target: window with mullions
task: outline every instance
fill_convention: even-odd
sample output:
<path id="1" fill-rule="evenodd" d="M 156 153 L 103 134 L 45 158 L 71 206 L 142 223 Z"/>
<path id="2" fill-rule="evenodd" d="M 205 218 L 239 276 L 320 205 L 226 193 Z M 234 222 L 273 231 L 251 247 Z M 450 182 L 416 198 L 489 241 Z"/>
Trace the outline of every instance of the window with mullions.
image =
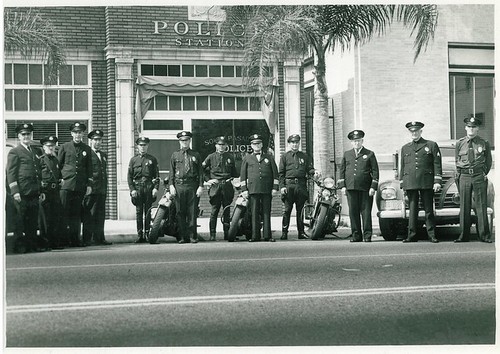
<path id="1" fill-rule="evenodd" d="M 482 120 L 482 125 L 478 134 L 486 139 L 494 146 L 494 89 L 495 85 L 494 78 L 494 45 L 453 43 L 449 45 L 449 80 L 450 102 L 451 136 L 454 139 L 458 139 L 466 135 L 464 119 L 472 115 Z"/>
<path id="2" fill-rule="evenodd" d="M 141 75 L 146 76 L 157 76 L 180 77 L 227 77 L 225 78 L 234 77 L 241 77 L 242 71 L 241 66 L 229 65 L 181 65 L 175 64 L 169 65 L 147 64 L 141 64 Z"/>
<path id="3" fill-rule="evenodd" d="M 82 112 L 89 111 L 89 102 L 90 86 L 88 77 L 89 69 L 89 65 L 67 65 L 60 71 L 57 83 L 49 86 L 47 78 L 48 71 L 46 65 L 38 64 L 24 64 L 10 63 L 5 65 L 5 107 L 6 111 L 31 111 L 35 112 L 39 111 Z"/>
<path id="4" fill-rule="evenodd" d="M 257 97 L 231 97 L 209 96 L 172 96 L 156 95 L 149 110 L 158 111 L 260 111 L 260 99 Z"/>

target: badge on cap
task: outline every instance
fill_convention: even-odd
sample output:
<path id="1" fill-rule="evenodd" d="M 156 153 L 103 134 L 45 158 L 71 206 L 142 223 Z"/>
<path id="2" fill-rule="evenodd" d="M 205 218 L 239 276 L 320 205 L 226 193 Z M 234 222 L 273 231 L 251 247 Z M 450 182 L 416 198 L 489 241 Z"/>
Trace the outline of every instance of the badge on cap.
<path id="1" fill-rule="evenodd" d="M 411 124 L 412 125 L 416 125 L 417 124 L 416 121 L 412 121 Z"/>
<path id="2" fill-rule="evenodd" d="M 48 140 L 53 141 L 54 139 L 53 135 L 52 137 L 51 135 L 48 139 Z"/>
<path id="3" fill-rule="evenodd" d="M 358 133 L 358 131 L 356 130 L 352 133 L 355 135 L 359 134 Z"/>
<path id="4" fill-rule="evenodd" d="M 24 128 L 28 128 L 29 127 L 28 124 L 24 124 L 23 127 Z"/>
<path id="5" fill-rule="evenodd" d="M 473 117 L 471 117 L 469 121 L 472 123 L 476 122 L 475 121 L 475 118 Z"/>

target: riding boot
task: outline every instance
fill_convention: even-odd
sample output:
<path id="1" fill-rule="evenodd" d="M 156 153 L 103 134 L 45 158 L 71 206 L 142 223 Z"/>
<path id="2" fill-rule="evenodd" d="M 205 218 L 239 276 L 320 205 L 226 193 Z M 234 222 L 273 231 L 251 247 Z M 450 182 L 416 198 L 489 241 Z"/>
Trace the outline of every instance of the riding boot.
<path id="1" fill-rule="evenodd" d="M 209 240 L 212 241 L 216 241 L 216 232 L 215 230 L 211 230 L 210 232 L 210 236 Z"/>
<path id="2" fill-rule="evenodd" d="M 282 230 L 282 237 L 281 235 L 280 240 L 287 240 L 288 231 L 286 230 Z"/>

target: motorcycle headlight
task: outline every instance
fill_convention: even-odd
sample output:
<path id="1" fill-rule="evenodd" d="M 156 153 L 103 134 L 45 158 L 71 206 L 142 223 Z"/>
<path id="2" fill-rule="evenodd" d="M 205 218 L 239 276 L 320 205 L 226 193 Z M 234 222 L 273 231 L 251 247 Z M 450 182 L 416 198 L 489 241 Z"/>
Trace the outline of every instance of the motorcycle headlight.
<path id="1" fill-rule="evenodd" d="M 384 200 L 389 200 L 396 199 L 397 196 L 396 189 L 392 187 L 387 187 L 381 190 L 381 198 Z"/>
<path id="2" fill-rule="evenodd" d="M 335 185 L 335 183 L 334 179 L 330 177 L 326 177 L 323 181 L 323 184 L 325 188 L 333 189 Z"/>
<path id="3" fill-rule="evenodd" d="M 327 189 L 323 189 L 321 193 L 323 198 L 328 199 L 329 199 L 331 195 L 331 191 Z"/>

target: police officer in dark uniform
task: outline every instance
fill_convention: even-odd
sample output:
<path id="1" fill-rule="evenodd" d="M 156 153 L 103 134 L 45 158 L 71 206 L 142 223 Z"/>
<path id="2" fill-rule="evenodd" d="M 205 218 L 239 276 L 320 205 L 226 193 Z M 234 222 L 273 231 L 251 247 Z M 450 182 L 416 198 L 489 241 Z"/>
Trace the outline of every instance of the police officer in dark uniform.
<path id="1" fill-rule="evenodd" d="M 60 196 L 60 187 L 63 182 L 59 166 L 58 160 L 55 153 L 55 147 L 58 140 L 57 136 L 50 135 L 39 140 L 43 147 L 44 153 L 40 158 L 42 182 L 41 183 L 41 189 L 45 196 L 42 206 L 44 211 L 46 226 L 45 232 L 51 249 L 62 249 L 63 240 L 60 239 L 61 225 L 61 216 L 62 206 Z"/>
<path id="2" fill-rule="evenodd" d="M 136 207 L 136 223 L 138 238 L 135 243 L 142 243 L 147 242 L 151 220 L 151 216 L 148 212 L 152 204 L 156 200 L 159 184 L 159 169 L 157 159 L 152 155 L 147 153 L 149 146 L 150 139 L 146 137 L 140 137 L 135 141 L 139 153 L 130 159 L 128 171 L 128 183 L 131 196 L 132 202 Z"/>
<path id="3" fill-rule="evenodd" d="M 491 147 L 488 141 L 478 136 L 479 126 L 483 123 L 480 119 L 472 116 L 463 120 L 466 124 L 465 128 L 467 135 L 457 142 L 455 153 L 457 172 L 456 180 L 459 188 L 460 198 L 460 224 L 462 227 L 462 232 L 459 237 L 454 242 L 468 242 L 470 237 L 472 199 L 471 195 L 474 191 L 475 203 L 475 210 L 477 217 L 477 225 L 478 237 L 481 242 L 492 243 L 489 227 L 487 212 L 487 190 L 488 182 L 487 175 L 491 169 L 492 163 Z"/>
<path id="4" fill-rule="evenodd" d="M 177 138 L 179 139 L 180 149 L 172 154 L 171 159 L 170 193 L 175 199 L 179 231 L 181 239 L 178 243 L 188 243 L 190 242 L 197 243 L 199 238 L 197 234 L 197 215 L 199 199 L 203 190 L 203 171 L 201 158 L 199 153 L 190 149 L 192 133 L 188 131 L 182 131 L 177 134 Z"/>
<path id="5" fill-rule="evenodd" d="M 252 238 L 248 241 L 253 242 L 260 241 L 260 216 L 262 212 L 263 224 L 263 236 L 265 241 L 275 242 L 271 234 L 271 204 L 273 192 L 278 193 L 279 184 L 278 175 L 278 170 L 273 156 L 262 152 L 262 137 L 258 134 L 254 134 L 250 136 L 251 147 L 254 152 L 246 155 L 242 161 L 240 177 L 242 190 L 244 197 L 249 197 L 252 221 Z"/>
<path id="6" fill-rule="evenodd" d="M 34 129 L 32 124 L 28 123 L 24 123 L 16 126 L 16 132 L 20 141 L 19 145 L 10 150 L 7 157 L 6 175 L 9 192 L 16 210 L 15 217 L 15 238 L 14 251 L 18 253 L 23 251 L 27 252 L 37 250 L 41 241 L 37 238 L 37 231 L 39 207 L 39 197 L 44 198 L 41 194 L 41 177 L 40 162 L 38 157 L 31 147 L 31 143 L 32 133 Z"/>
<path id="7" fill-rule="evenodd" d="M 318 174 L 315 170 L 311 159 L 304 152 L 299 151 L 300 137 L 297 133 L 288 137 L 287 141 L 290 146 L 290 150 L 283 154 L 280 159 L 279 170 L 279 183 L 281 196 L 284 206 L 282 221 L 282 233 L 281 240 L 287 240 L 288 236 L 290 217 L 294 203 L 296 208 L 296 219 L 298 235 L 298 239 L 307 239 L 308 237 L 304 232 L 304 225 L 301 215 L 304 205 L 308 198 L 307 181 L 307 176 Z"/>
<path id="8" fill-rule="evenodd" d="M 353 149 L 346 151 L 343 157 L 340 169 L 340 176 L 338 184 L 344 194 L 346 194 L 348 203 L 352 237 L 351 242 L 371 242 L 372 232 L 372 219 L 371 214 L 373 202 L 373 197 L 378 186 L 379 172 L 378 163 L 374 152 L 368 149 L 363 146 L 363 140 L 365 133 L 361 130 L 353 130 L 348 135 L 348 139 L 352 142 Z M 361 227 L 361 217 L 363 221 L 363 227 Z"/>
<path id="9" fill-rule="evenodd" d="M 92 192 L 84 197 L 83 206 L 84 206 L 83 227 L 83 240 L 85 245 L 90 245 L 92 240 L 95 245 L 110 245 L 112 243 L 105 240 L 104 230 L 105 218 L 105 204 L 108 180 L 107 173 L 107 155 L 101 149 L 104 132 L 101 130 L 92 130 L 88 135 L 91 151 L 91 155 L 93 170 L 93 185 Z"/>
<path id="10" fill-rule="evenodd" d="M 419 208 L 419 198 L 421 198 L 425 213 L 425 223 L 429 239 L 433 244 L 438 242 L 435 236 L 434 197 L 434 192 L 438 192 L 441 188 L 442 176 L 442 162 L 440 150 L 438 146 L 435 142 L 422 138 L 422 133 L 423 123 L 414 121 L 406 123 L 406 128 L 410 131 L 411 135 L 412 141 L 402 147 L 401 152 L 400 184 L 408 196 L 409 204 L 409 217 L 408 236 L 402 242 L 417 242 L 417 224 Z"/>
<path id="11" fill-rule="evenodd" d="M 73 140 L 60 146 L 58 154 L 59 166 L 64 182 L 61 187 L 60 193 L 62 208 L 63 230 L 67 231 L 68 241 L 71 247 L 83 246 L 83 242 L 80 239 L 80 234 L 82 210 L 82 203 L 84 196 L 91 193 L 92 189 L 92 169 L 91 148 L 82 141 L 83 134 L 86 129 L 85 124 L 77 122 L 69 126 Z"/>
<path id="12" fill-rule="evenodd" d="M 208 155 L 202 164 L 205 171 L 207 183 L 209 184 L 209 201 L 211 205 L 211 212 L 209 224 L 210 236 L 211 241 L 216 241 L 216 231 L 217 219 L 220 208 L 223 207 L 224 212 L 223 216 L 224 220 L 224 240 L 228 240 L 228 232 L 230 220 L 230 209 L 225 207 L 231 204 L 234 196 L 234 190 L 230 180 L 237 175 L 234 157 L 231 153 L 227 152 L 227 139 L 223 136 L 215 138 L 216 151 Z"/>

